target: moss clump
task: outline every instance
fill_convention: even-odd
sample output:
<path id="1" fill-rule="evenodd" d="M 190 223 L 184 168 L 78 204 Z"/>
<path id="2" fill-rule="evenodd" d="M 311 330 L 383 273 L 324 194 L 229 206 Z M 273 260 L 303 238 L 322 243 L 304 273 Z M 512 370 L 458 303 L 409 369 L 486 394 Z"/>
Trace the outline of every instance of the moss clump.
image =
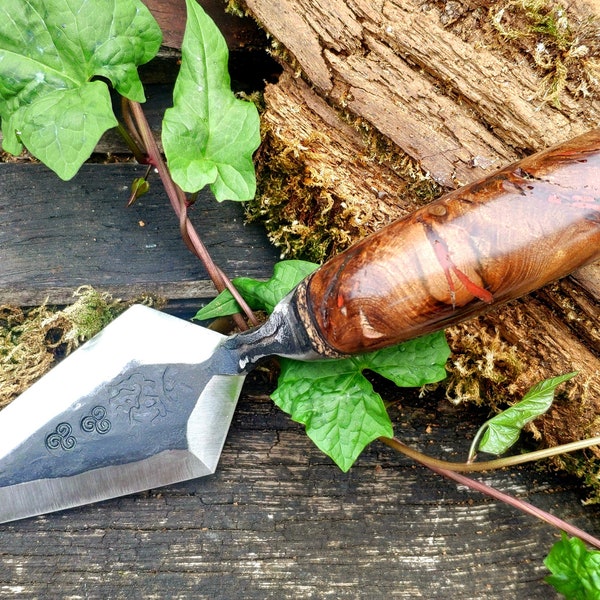
<path id="1" fill-rule="evenodd" d="M 511 387 L 511 382 L 515 382 L 524 368 L 519 358 L 518 349 L 504 341 L 496 330 L 491 331 L 480 322 L 475 324 L 471 323 L 452 327 L 447 330 L 447 336 L 452 351 L 452 355 L 448 364 L 449 376 L 445 383 L 447 398 L 454 403 L 467 402 L 490 405 L 494 410 L 504 405 L 519 391 L 516 387 Z"/>
<path id="2" fill-rule="evenodd" d="M 262 221 L 272 243 L 281 249 L 281 257 L 301 258 L 315 262 L 321 262 L 336 249 L 347 247 L 353 234 L 344 227 L 343 202 L 336 203 L 333 190 L 328 188 L 328 173 L 316 172 L 310 165 L 315 158 L 310 139 L 306 139 L 301 147 L 293 147 L 267 130 L 263 132 L 263 140 L 257 162 L 258 187 L 255 199 L 247 205 L 247 216 L 250 221 Z"/>
<path id="3" fill-rule="evenodd" d="M 491 23 L 504 39 L 517 43 L 525 52 L 531 56 L 535 64 L 544 74 L 539 94 L 541 98 L 555 106 L 560 106 L 560 96 L 566 89 L 576 96 L 588 96 L 600 90 L 600 23 L 593 15 L 577 18 L 561 3 L 548 0 L 511 0 L 494 4 L 490 11 Z"/>
<path id="4" fill-rule="evenodd" d="M 354 140 L 356 152 L 351 158 L 342 151 L 334 157 L 335 141 L 325 133 L 312 130 L 306 135 L 299 137 L 263 120 L 263 141 L 256 160 L 258 184 L 256 198 L 247 204 L 247 217 L 249 221 L 260 221 L 265 227 L 272 243 L 281 249 L 282 257 L 307 259 L 319 263 L 347 248 L 353 243 L 395 219 L 440 195 L 442 189 L 391 142 L 363 121 L 339 114 L 341 132 L 350 125 L 353 137 L 358 133 L 360 142 Z M 364 175 L 364 181 L 353 179 L 356 175 L 345 161 L 351 161 Z M 365 181 L 374 181 L 370 188 Z"/>
<path id="5" fill-rule="evenodd" d="M 83 286 L 75 292 L 76 301 L 71 305 L 61 310 L 53 309 L 45 305 L 25 311 L 17 307 L 5 305 L 0 306 L 0 408 L 6 405 L 26 389 L 53 366 L 57 358 L 68 354 L 83 342 L 91 338 L 117 316 L 132 304 L 139 303 L 156 306 L 162 304 L 161 300 L 150 297 L 143 297 L 130 302 L 124 302 L 113 299 L 108 293 L 101 293 L 88 286 Z"/>

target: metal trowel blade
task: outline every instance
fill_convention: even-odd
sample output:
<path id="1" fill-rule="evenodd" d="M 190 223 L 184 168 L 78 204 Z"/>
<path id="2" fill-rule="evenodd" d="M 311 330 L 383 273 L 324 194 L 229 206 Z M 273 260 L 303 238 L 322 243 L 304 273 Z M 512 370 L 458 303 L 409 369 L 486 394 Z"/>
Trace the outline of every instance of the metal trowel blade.
<path id="1" fill-rule="evenodd" d="M 199 326 L 144 306 L 136 305 L 125 312 L 99 334 L 68 357 L 0 412 L 0 522 L 10 521 L 137 492 L 211 474 L 216 468 L 244 379 L 243 375 L 216 375 L 211 372 L 210 356 L 224 336 Z"/>

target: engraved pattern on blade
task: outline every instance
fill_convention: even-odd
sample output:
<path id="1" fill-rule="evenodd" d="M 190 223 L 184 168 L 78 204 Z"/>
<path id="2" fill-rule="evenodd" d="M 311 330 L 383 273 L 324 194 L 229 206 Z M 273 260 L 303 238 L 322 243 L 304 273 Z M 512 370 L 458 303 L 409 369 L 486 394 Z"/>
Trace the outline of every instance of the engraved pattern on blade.
<path id="1" fill-rule="evenodd" d="M 72 450 L 77 444 L 76 438 L 72 436 L 72 426 L 68 423 L 62 422 L 57 425 L 54 431 L 53 431 L 46 436 L 45 443 L 46 447 L 49 451 L 54 450 L 61 449 L 65 451 Z"/>
<path id="2" fill-rule="evenodd" d="M 100 434 L 105 434 L 109 432 L 112 426 L 110 421 L 106 417 L 106 409 L 101 406 L 96 406 L 91 410 L 91 414 L 86 416 L 82 419 L 80 424 L 82 431 L 89 433 L 95 431 Z"/>
<path id="3" fill-rule="evenodd" d="M 200 393 L 210 378 L 210 373 L 197 365 L 180 364 L 179 365 L 129 365 L 112 381 L 84 397 L 32 435 L 0 462 L 0 487 L 45 478 L 67 477 L 93 469 L 143 460 L 166 450 L 187 450 L 186 426 Z"/>

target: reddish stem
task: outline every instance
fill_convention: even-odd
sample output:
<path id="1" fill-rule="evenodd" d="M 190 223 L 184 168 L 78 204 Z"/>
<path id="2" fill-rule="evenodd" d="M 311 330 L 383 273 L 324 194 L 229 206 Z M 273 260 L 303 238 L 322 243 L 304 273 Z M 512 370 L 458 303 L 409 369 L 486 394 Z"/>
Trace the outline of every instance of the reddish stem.
<path id="1" fill-rule="evenodd" d="M 147 163 L 152 165 L 157 170 L 173 209 L 179 219 L 181 234 L 186 245 L 203 263 L 218 292 L 228 289 L 253 325 L 258 325 L 258 320 L 232 283 L 215 264 L 205 246 L 187 215 L 187 201 L 185 195 L 172 179 L 153 136 L 140 104 L 132 101 L 127 101 L 128 109 L 133 117 L 130 126 L 134 125 L 148 154 Z M 233 316 L 237 326 L 243 330 L 248 328 L 240 314 Z"/>
<path id="2" fill-rule="evenodd" d="M 478 491 L 506 503 L 551 525 L 564 531 L 572 536 L 578 537 L 596 548 L 600 548 L 600 540 L 584 531 L 543 510 L 538 508 L 527 502 L 509 495 L 483 483 L 451 470 L 431 463 L 440 462 L 433 458 L 430 463 L 427 456 L 412 451 L 409 457 L 441 475 L 464 485 L 471 489 Z M 397 451 L 406 454 L 405 449 L 410 449 L 402 442 L 396 438 L 390 438 L 380 437 L 380 441 Z"/>
<path id="3" fill-rule="evenodd" d="M 551 525 L 564 531 L 571 536 L 578 537 L 592 546 L 600 549 L 600 540 L 577 527 L 568 523 L 557 517 L 523 500 L 514 497 L 498 490 L 481 482 L 470 478 L 458 473 L 442 468 L 425 465 L 433 471 L 468 487 L 506 503 Z"/>

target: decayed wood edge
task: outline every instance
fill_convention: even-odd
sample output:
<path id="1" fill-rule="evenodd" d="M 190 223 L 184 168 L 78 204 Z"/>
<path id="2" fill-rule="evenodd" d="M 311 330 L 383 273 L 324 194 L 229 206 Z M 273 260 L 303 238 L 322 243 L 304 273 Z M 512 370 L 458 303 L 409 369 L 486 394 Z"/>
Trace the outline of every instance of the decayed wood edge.
<path id="1" fill-rule="evenodd" d="M 584 267 L 572 275 L 573 278 L 577 280 L 580 285 L 592 296 L 596 298 L 600 298 L 600 265 L 596 264 Z"/>
<path id="2" fill-rule="evenodd" d="M 350 0 L 333 4 L 309 0 L 296 1 L 245 0 L 247 9 L 267 31 L 276 38 L 293 58 L 297 67 L 322 96 L 364 118 L 423 166 L 433 178 L 448 187 L 456 187 L 488 173 L 520 156 L 522 151 L 536 150 L 576 135 L 596 125 L 600 116 L 600 103 L 592 98 L 569 102 L 560 110 L 533 100 L 542 80 L 525 61 L 517 66 L 489 48 L 468 44 L 442 26 L 436 9 L 426 10 L 421 2 Z"/>
<path id="3" fill-rule="evenodd" d="M 533 427 L 541 432 L 545 444 L 550 446 L 587 437 L 600 435 L 600 361 L 595 353 L 573 333 L 565 329 L 565 321 L 555 314 L 553 310 L 535 298 L 531 297 L 510 307 L 495 323 L 504 339 L 518 345 L 520 352 L 527 360 L 529 371 L 545 373 L 551 376 L 578 370 L 578 375 L 565 389 L 562 398 L 556 402 L 548 413 L 534 423 Z M 527 374 L 525 380 L 520 382 L 525 389 L 537 383 Z M 588 450 L 588 456 L 600 457 L 600 449 L 596 447 Z"/>
<path id="4" fill-rule="evenodd" d="M 418 206 L 410 191 L 410 183 L 397 173 L 395 164 L 383 160 L 354 127 L 340 120 L 339 115 L 301 79 L 295 77 L 286 69 L 277 83 L 266 86 L 264 98 L 267 109 L 262 116 L 263 143 L 257 157 L 260 203 L 251 203 L 252 207 L 259 206 L 256 213 L 284 254 L 294 254 L 294 249 L 279 233 L 284 228 L 291 238 L 324 248 L 314 253 L 325 252 L 334 253 Z M 309 221 L 300 223 L 298 215 L 308 215 Z M 318 261 L 323 256 L 312 256 Z"/>

